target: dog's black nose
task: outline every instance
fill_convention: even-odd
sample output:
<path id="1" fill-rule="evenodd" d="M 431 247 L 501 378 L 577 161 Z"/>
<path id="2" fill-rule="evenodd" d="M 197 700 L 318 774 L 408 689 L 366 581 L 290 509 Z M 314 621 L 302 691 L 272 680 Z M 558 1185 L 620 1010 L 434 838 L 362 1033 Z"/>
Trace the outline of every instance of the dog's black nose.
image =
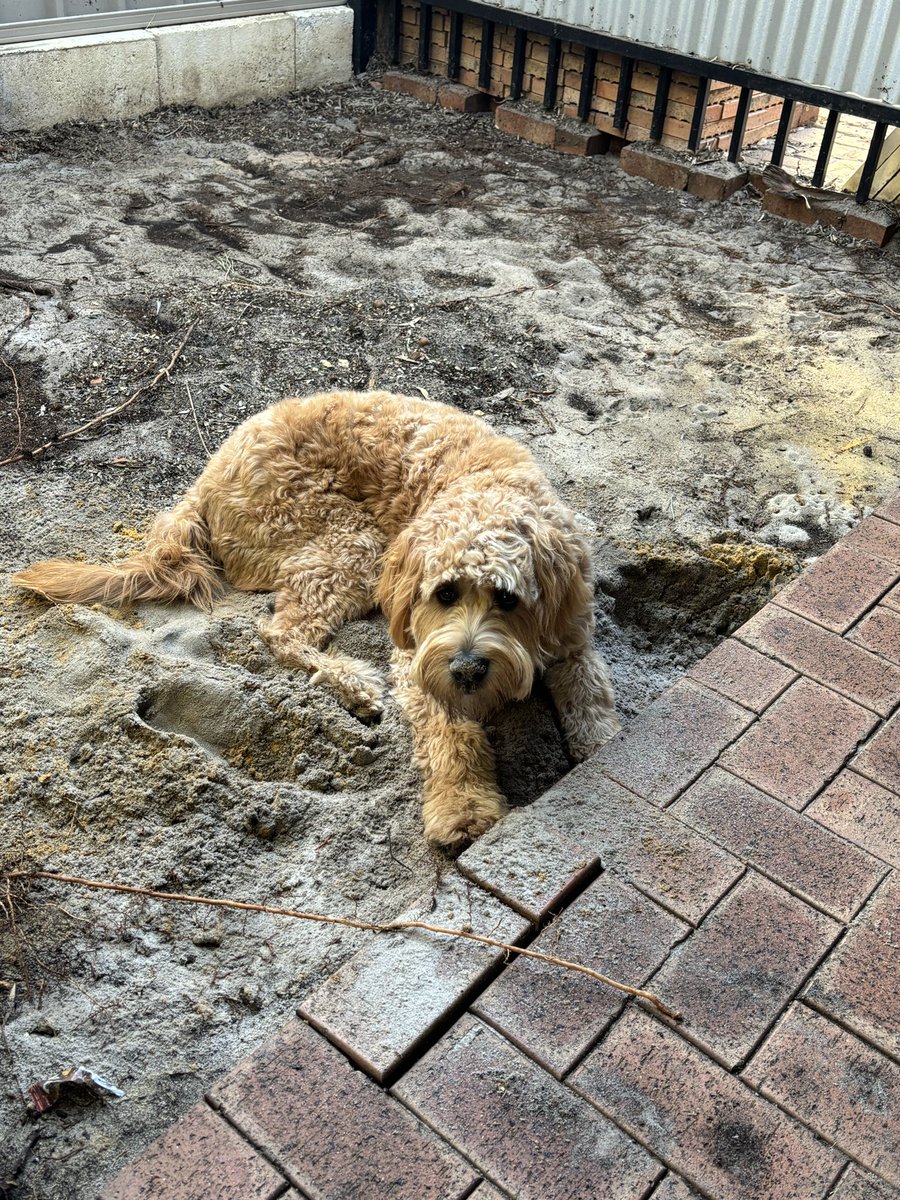
<path id="1" fill-rule="evenodd" d="M 460 652 L 450 661 L 450 673 L 457 686 L 467 691 L 472 691 L 478 688 L 483 682 L 488 672 L 490 664 L 488 659 L 469 652 Z"/>

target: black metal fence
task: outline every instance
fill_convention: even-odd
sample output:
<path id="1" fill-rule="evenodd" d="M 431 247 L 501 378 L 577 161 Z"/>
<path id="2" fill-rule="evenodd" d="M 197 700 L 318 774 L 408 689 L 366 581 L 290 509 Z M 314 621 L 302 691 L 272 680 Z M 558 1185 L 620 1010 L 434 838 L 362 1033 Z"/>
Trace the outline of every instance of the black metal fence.
<path id="1" fill-rule="evenodd" d="M 489 91 L 491 84 L 491 55 L 495 26 L 501 24 L 516 30 L 510 99 L 518 99 L 522 92 L 527 36 L 530 32 L 549 38 L 550 49 L 543 105 L 548 111 L 556 105 L 562 42 L 575 43 L 585 50 L 577 116 L 584 122 L 588 119 L 598 52 L 608 52 L 621 57 L 615 112 L 616 128 L 623 128 L 630 100 L 633 73 L 637 62 L 649 63 L 659 67 L 659 79 L 651 123 L 650 140 L 660 141 L 673 71 L 679 71 L 699 78 L 688 143 L 689 149 L 696 153 L 700 148 L 711 83 L 720 82 L 739 86 L 740 94 L 726 158 L 733 163 L 741 158 L 753 92 L 760 92 L 783 98 L 783 107 L 771 154 L 772 165 L 782 165 L 795 104 L 804 103 L 826 109 L 828 114 L 812 179 L 813 186 L 822 187 L 841 114 L 864 118 L 873 125 L 855 198 L 861 204 L 869 199 L 888 127 L 900 125 L 900 107 L 756 72 L 747 67 L 702 59 L 659 47 L 644 45 L 515 11 L 502 10 L 473 0 L 441 0 L 441 4 L 420 3 L 418 66 L 422 72 L 430 69 L 431 17 L 434 8 L 450 13 L 449 78 L 458 78 L 463 15 L 480 20 L 482 32 L 479 86 Z M 355 11 L 354 70 L 364 71 L 377 45 L 387 47 L 387 56 L 394 65 L 400 58 L 401 0 L 350 0 Z"/>

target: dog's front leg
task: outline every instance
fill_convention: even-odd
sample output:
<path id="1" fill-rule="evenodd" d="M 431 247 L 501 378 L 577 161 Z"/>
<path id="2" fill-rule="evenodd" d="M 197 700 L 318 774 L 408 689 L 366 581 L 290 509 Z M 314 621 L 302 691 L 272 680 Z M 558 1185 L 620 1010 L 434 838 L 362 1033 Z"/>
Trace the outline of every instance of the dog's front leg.
<path id="1" fill-rule="evenodd" d="M 507 803 L 496 785 L 494 757 L 483 728 L 475 721 L 451 715 L 436 699 L 425 692 L 413 681 L 410 670 L 412 654 L 395 650 L 393 661 L 396 694 L 411 724 L 415 756 L 424 776 L 423 818 L 425 835 L 430 840 L 449 847 L 462 844 L 481 835 L 507 812 Z"/>
<path id="2" fill-rule="evenodd" d="M 606 665 L 592 645 L 588 645 L 551 666 L 546 673 L 546 681 L 553 697 L 571 754 L 576 760 L 581 761 L 593 754 L 620 729 L 621 725 L 615 711 L 612 687 Z"/>

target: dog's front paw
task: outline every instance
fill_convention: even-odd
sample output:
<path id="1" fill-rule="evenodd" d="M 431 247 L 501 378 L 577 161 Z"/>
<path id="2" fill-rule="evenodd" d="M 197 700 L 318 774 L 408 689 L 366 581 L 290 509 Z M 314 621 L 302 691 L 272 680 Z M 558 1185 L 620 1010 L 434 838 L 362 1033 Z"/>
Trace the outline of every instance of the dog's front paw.
<path id="1" fill-rule="evenodd" d="M 337 670 L 331 664 L 314 672 L 309 679 L 313 685 L 325 687 L 332 692 L 343 706 L 363 721 L 374 721 L 382 716 L 384 705 L 385 684 L 379 673 L 365 664 L 354 661 L 351 668 L 342 663 Z"/>
<path id="2" fill-rule="evenodd" d="M 459 848 L 479 837 L 496 823 L 509 810 L 504 798 L 496 789 L 485 788 L 461 793 L 437 794 L 433 793 L 427 797 L 423 809 L 424 830 L 426 839 L 448 848 Z"/>
<path id="3" fill-rule="evenodd" d="M 584 719 L 569 725 L 565 732 L 569 750 L 573 758 L 578 762 L 584 761 L 602 748 L 621 728 L 621 722 L 614 711 L 607 711 L 601 716 Z"/>

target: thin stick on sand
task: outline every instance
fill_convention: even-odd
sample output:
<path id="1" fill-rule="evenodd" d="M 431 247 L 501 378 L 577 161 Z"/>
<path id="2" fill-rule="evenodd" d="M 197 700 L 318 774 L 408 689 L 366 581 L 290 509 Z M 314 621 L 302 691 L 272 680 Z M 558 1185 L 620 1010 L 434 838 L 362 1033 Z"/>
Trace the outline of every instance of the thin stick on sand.
<path id="1" fill-rule="evenodd" d="M 163 892 L 136 886 L 65 875 L 43 870 L 22 870 L 9 872 L 5 879 L 44 879 L 73 886 L 141 896 L 160 901 L 192 904 L 254 912 L 314 922 L 339 925 L 379 933 L 417 930 L 474 941 L 502 950 L 507 956 L 519 955 L 583 974 L 602 984 L 647 1002 L 663 1015 L 675 1021 L 681 1020 L 681 1014 L 674 1012 L 652 993 L 615 980 L 581 964 L 527 948 L 510 944 L 466 930 L 442 927 L 418 920 L 373 923 L 352 918 L 321 914 L 227 899 Z"/>

